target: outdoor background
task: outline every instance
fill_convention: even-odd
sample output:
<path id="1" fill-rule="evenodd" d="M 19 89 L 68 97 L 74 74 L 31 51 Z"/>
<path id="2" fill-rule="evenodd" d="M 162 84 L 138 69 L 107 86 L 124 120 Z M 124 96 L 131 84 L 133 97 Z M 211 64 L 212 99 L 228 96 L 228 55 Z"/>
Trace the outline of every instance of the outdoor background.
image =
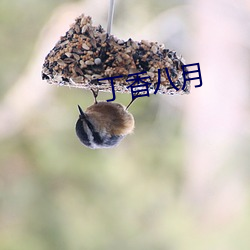
<path id="1" fill-rule="evenodd" d="M 183 55 L 187 63 L 200 63 L 203 82 L 202 88 L 194 88 L 195 82 L 191 83 L 191 95 L 181 96 L 154 95 L 138 99 L 130 109 L 136 120 L 135 132 L 114 149 L 90 150 L 80 144 L 74 130 L 75 123 L 78 117 L 77 104 L 85 108 L 94 102 L 90 91 L 50 85 L 41 80 L 41 70 L 44 58 L 78 15 L 82 13 L 92 16 L 94 24 L 106 27 L 109 0 L 70 1 L 66 0 L 0 0 L 0 250 L 199 250 L 250 250 L 250 244 L 250 59 L 250 0 L 168 0 L 137 0 L 117 1 L 112 34 L 122 39 L 132 38 L 138 41 L 142 39 L 159 42 Z M 130 95 L 117 94 L 117 101 L 126 105 L 131 99 Z M 109 99 L 111 94 L 101 93 L 99 99 Z"/>

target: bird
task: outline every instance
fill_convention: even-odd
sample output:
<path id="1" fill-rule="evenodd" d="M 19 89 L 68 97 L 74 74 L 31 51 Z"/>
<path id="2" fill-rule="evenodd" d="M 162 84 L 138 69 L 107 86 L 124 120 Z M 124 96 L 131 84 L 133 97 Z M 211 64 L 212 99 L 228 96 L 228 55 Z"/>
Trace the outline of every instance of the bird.
<path id="1" fill-rule="evenodd" d="M 135 125 L 134 116 L 127 110 L 133 101 L 133 99 L 127 107 L 119 103 L 108 102 L 104 101 L 97 101 L 98 91 L 91 89 L 94 96 L 95 101 L 93 105 L 89 106 L 84 112 L 78 104 L 79 116 L 75 126 L 76 134 L 82 144 L 87 147 L 93 149 L 107 148 L 111 148 L 117 146 L 121 141 L 125 137 L 133 132 Z"/>

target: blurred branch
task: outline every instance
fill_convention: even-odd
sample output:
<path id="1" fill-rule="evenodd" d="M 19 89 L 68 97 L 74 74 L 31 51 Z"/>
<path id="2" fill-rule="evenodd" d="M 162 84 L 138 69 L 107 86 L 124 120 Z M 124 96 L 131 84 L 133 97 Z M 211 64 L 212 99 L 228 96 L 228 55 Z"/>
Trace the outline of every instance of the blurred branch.
<path id="1" fill-rule="evenodd" d="M 232 163 L 238 161 L 237 146 L 242 145 L 245 132 L 247 128 L 245 107 L 248 102 L 248 76 L 249 66 L 247 62 L 249 59 L 244 47 L 238 46 L 246 41 L 240 34 L 245 34 L 245 23 L 246 13 L 243 5 L 233 1 L 215 0 L 209 1 L 193 0 L 192 16 L 196 29 L 193 35 L 193 49 L 192 54 L 194 62 L 200 62 L 204 86 L 199 89 L 193 89 L 192 96 L 187 103 L 187 114 L 184 128 L 187 135 L 187 175 L 185 191 L 193 209 L 202 213 L 201 217 L 208 223 L 214 222 L 216 224 L 231 220 L 233 216 L 237 216 L 243 206 L 245 199 L 244 185 L 239 167 Z M 223 169 L 232 167 L 225 176 Z"/>

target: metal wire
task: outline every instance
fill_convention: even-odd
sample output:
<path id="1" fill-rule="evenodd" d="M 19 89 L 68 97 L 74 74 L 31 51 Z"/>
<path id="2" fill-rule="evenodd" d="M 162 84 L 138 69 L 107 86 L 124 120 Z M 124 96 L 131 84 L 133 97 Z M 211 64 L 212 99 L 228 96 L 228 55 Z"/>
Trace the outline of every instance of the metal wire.
<path id="1" fill-rule="evenodd" d="M 115 0 L 110 0 L 110 4 L 109 8 L 108 17 L 107 32 L 109 34 L 111 34 L 112 25 L 113 21 L 114 9 L 115 4 Z"/>

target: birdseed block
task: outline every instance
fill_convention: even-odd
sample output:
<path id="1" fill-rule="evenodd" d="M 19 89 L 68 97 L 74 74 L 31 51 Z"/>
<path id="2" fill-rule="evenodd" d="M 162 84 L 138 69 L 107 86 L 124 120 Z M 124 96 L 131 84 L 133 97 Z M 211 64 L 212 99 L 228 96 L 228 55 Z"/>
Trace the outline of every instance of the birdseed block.
<path id="1" fill-rule="evenodd" d="M 138 42 L 131 39 L 124 41 L 108 34 L 101 25 L 93 27 L 91 17 L 83 15 L 81 15 L 64 35 L 60 39 L 55 46 L 46 57 L 42 70 L 42 79 L 47 81 L 48 83 L 63 86 L 67 86 L 90 89 L 92 88 L 107 92 L 112 92 L 110 79 L 97 81 L 100 79 L 121 76 L 113 79 L 114 88 L 115 92 L 126 93 L 130 92 L 128 86 L 131 85 L 131 81 L 127 81 L 129 74 L 144 72 L 143 76 L 150 76 L 146 81 L 149 86 L 150 93 L 153 93 L 158 86 L 158 93 L 163 94 L 188 94 L 190 90 L 190 82 L 187 80 L 183 91 L 182 88 L 184 83 L 182 67 L 185 63 L 183 58 L 177 55 L 175 51 L 164 48 L 164 45 L 160 45 L 156 42 L 151 42 L 144 40 Z M 172 84 L 170 82 L 165 70 L 167 67 Z M 160 75 L 158 69 L 161 69 Z M 179 89 L 175 90 L 174 86 Z"/>

